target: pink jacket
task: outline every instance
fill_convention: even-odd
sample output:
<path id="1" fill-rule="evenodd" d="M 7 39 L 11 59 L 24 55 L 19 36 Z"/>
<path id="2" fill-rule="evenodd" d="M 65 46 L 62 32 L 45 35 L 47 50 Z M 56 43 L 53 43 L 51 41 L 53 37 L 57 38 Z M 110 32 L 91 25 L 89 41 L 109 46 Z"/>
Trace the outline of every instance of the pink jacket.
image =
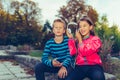
<path id="1" fill-rule="evenodd" d="M 78 53 L 76 59 L 76 65 L 93 65 L 97 64 L 101 65 L 102 63 L 101 59 L 98 53 L 102 43 L 101 42 L 100 38 L 96 36 L 92 36 L 92 34 L 89 38 L 82 40 L 84 41 L 80 44 L 78 44 L 78 52 L 77 50 Z M 71 55 L 75 55 L 75 53 L 71 53 Z"/>

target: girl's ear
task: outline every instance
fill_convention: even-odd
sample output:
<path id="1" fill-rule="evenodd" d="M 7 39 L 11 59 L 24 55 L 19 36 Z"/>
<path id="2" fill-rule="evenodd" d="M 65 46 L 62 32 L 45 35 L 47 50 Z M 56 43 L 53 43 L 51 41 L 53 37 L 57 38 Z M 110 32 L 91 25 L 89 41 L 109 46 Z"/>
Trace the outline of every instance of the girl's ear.
<path id="1" fill-rule="evenodd" d="M 90 30 L 93 30 L 93 25 L 91 25 L 90 28 Z"/>

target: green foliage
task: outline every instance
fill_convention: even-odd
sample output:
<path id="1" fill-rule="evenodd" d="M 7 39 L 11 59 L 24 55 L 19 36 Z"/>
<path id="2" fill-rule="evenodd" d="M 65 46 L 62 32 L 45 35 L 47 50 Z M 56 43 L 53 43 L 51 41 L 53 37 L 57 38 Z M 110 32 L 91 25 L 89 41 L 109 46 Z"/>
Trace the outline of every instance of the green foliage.
<path id="1" fill-rule="evenodd" d="M 112 52 L 114 53 L 118 53 L 120 50 L 120 32 L 117 25 L 114 25 L 110 28 L 112 33 L 114 37 L 114 43 L 112 47 Z"/>
<path id="2" fill-rule="evenodd" d="M 96 23 L 96 25 L 95 30 L 98 36 L 102 39 L 107 38 L 105 39 L 109 39 L 112 35 L 113 36 L 111 32 L 111 28 L 110 30 L 107 19 L 105 15 L 104 14 L 101 18 L 101 20 Z"/>
<path id="3" fill-rule="evenodd" d="M 111 27 L 109 27 L 108 22 L 106 15 L 103 15 L 101 18 L 96 24 L 95 30 L 98 36 L 101 38 L 102 42 L 101 52 L 101 56 L 104 62 L 105 61 L 107 60 L 107 55 L 112 53 L 112 54 L 116 52 L 119 52 L 120 48 L 119 50 L 120 45 L 118 44 L 120 41 L 120 37 L 119 33 L 120 33 L 118 29 L 118 26 L 114 25 Z"/>

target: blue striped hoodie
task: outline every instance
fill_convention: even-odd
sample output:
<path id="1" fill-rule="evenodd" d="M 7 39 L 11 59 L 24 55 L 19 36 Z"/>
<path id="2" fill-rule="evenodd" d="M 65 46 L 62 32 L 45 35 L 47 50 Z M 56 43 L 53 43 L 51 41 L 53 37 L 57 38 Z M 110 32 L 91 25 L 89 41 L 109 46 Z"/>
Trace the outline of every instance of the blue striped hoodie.
<path id="1" fill-rule="evenodd" d="M 69 52 L 68 41 L 68 37 L 66 36 L 64 36 L 64 38 L 62 42 L 61 43 L 57 43 L 53 40 L 55 39 L 53 38 L 47 41 L 47 43 L 46 43 L 44 51 L 42 57 L 42 63 L 43 63 L 51 67 L 53 67 L 52 62 L 53 59 L 56 59 L 63 64 L 63 66 L 67 68 L 69 66 L 70 66 L 71 61 L 71 57 Z M 53 57 L 49 59 L 49 56 Z"/>

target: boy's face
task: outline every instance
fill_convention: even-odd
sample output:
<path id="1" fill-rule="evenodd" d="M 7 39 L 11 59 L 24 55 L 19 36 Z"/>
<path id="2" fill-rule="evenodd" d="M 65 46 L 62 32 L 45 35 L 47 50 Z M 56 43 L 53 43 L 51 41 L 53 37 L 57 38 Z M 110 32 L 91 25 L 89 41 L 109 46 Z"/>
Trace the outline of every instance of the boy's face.
<path id="1" fill-rule="evenodd" d="M 64 24 L 61 22 L 56 22 L 52 25 L 54 25 L 53 28 L 53 32 L 55 35 L 56 36 L 62 36 L 65 32 Z"/>

